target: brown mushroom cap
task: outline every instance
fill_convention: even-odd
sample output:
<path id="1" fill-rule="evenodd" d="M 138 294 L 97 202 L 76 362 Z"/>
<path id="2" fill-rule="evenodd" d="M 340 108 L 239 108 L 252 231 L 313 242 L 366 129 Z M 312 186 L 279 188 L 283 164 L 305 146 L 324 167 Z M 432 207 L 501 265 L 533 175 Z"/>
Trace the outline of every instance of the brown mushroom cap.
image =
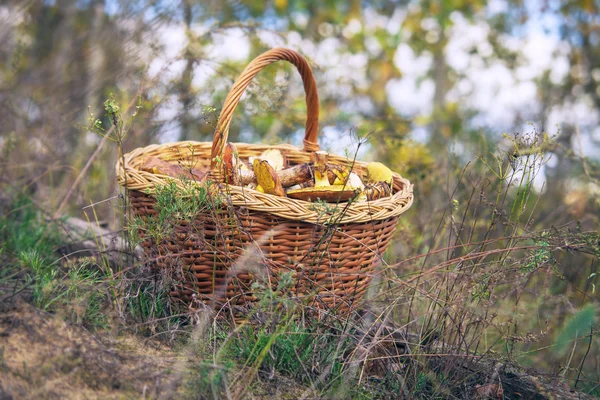
<path id="1" fill-rule="evenodd" d="M 237 176 L 237 149 L 232 143 L 228 143 L 224 149 L 223 154 L 223 167 L 224 173 L 225 183 L 231 184 L 238 185 L 240 180 Z"/>
<path id="2" fill-rule="evenodd" d="M 166 175 L 175 178 L 185 178 L 199 182 L 203 180 L 206 175 L 206 171 L 202 171 L 192 168 L 187 168 L 182 165 L 174 164 L 156 157 L 151 156 L 145 159 L 140 169 L 144 171 L 156 174 Z"/>

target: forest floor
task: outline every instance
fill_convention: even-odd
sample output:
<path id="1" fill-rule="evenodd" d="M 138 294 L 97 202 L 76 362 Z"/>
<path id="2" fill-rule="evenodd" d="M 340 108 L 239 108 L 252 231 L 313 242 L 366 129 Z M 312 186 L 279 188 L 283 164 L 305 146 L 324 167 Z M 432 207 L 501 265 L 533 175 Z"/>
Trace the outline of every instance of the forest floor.
<path id="1" fill-rule="evenodd" d="M 134 334 L 119 326 L 101 333 L 93 334 L 81 326 L 69 324 L 58 315 L 44 312 L 20 299 L 10 304 L 2 304 L 0 316 L 0 399 L 144 399 L 209 398 L 203 393 L 195 392 L 190 380 L 194 365 L 200 362 L 199 358 L 184 345 L 170 346 L 161 341 Z M 571 391 L 568 386 L 545 378 L 529 371 L 526 377 L 509 373 L 503 375 L 505 392 L 495 392 L 497 385 L 477 385 L 463 398 L 486 399 L 592 399 L 588 395 Z M 274 374 L 265 379 L 257 378 L 243 398 L 268 399 L 326 398 L 316 394 L 310 387 L 279 374 Z M 395 398 L 389 391 L 373 398 Z M 405 398 L 398 392 L 398 398 Z M 518 387 L 524 388 L 520 393 Z"/>
<path id="2" fill-rule="evenodd" d="M 203 394 L 191 392 L 187 382 L 191 364 L 199 360 L 182 346 L 169 346 L 157 340 L 148 339 L 116 327 L 114 331 L 93 334 L 84 328 L 67 323 L 57 315 L 46 313 L 23 301 L 18 301 L 10 306 L 4 305 L 0 314 L 0 399 L 126 399 L 149 398 L 154 399 L 203 398 Z M 253 387 L 249 397 L 254 399 L 283 398 L 300 398 L 307 388 L 285 377 L 276 376 Z"/>
<path id="3" fill-rule="evenodd" d="M 185 360 L 173 350 L 152 341 L 144 341 L 132 334 L 122 333 L 116 336 L 108 334 L 95 336 L 82 327 L 69 325 L 58 316 L 46 313 L 24 302 L 20 302 L 0 315 L 0 347 L 2 351 L 0 361 L 0 398 L 46 398 L 50 399 L 83 398 L 161 398 L 177 386 Z"/>

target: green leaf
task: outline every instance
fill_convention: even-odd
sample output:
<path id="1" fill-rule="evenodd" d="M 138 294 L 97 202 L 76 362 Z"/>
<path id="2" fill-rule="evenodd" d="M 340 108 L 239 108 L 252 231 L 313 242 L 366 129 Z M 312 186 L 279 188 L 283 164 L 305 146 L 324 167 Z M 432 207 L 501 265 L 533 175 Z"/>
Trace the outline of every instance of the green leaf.
<path id="1" fill-rule="evenodd" d="M 554 353 L 559 356 L 565 355 L 572 347 L 577 339 L 590 334 L 591 329 L 595 322 L 596 314 L 596 307 L 592 304 L 588 304 L 566 321 L 562 330 L 555 342 Z"/>

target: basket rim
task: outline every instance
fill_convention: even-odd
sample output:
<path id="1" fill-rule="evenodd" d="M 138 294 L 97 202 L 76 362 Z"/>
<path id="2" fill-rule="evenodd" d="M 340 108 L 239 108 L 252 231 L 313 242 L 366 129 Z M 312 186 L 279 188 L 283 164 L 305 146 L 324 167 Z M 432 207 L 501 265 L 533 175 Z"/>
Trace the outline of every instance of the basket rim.
<path id="1" fill-rule="evenodd" d="M 234 206 L 244 207 L 250 210 L 264 212 L 286 219 L 326 225 L 333 224 L 361 223 L 397 217 L 406 211 L 413 203 L 413 185 L 399 174 L 393 171 L 394 192 L 392 196 L 371 201 L 332 204 L 334 209 L 327 210 L 315 203 L 262 193 L 252 189 L 220 183 L 213 186 L 229 198 L 228 203 Z M 143 171 L 139 168 L 146 157 L 152 156 L 162 158 L 166 156 L 172 159 L 187 160 L 194 158 L 210 163 L 212 142 L 181 141 L 162 144 L 154 144 L 144 147 L 139 147 L 128 153 L 118 160 L 116 167 L 117 180 L 121 186 L 129 190 L 143 191 L 152 196 L 156 186 L 173 182 L 182 190 L 185 184 L 181 179 Z M 234 143 L 242 159 L 245 153 L 254 153 L 258 154 L 267 149 L 277 149 L 287 156 L 291 163 L 310 161 L 312 153 L 289 144 L 274 145 L 239 143 Z M 331 163 L 345 165 L 353 161 L 346 157 L 330 154 L 328 159 Z M 364 171 L 368 162 L 356 160 L 353 164 L 354 168 Z"/>

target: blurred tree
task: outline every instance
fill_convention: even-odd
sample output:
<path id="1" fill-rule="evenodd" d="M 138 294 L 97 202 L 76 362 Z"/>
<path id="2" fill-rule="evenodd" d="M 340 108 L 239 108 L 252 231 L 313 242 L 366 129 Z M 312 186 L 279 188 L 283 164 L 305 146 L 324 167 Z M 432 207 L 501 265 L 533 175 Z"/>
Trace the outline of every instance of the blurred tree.
<path id="1" fill-rule="evenodd" d="M 8 1 L 1 9 L 4 23 L 0 25 L 0 35 L 6 39 L 0 53 L 0 111 L 0 137 L 5 138 L 11 134 L 27 140 L 20 140 L 4 161 L 15 166 L 10 171 L 12 181 L 24 180 L 37 183 L 31 187 L 44 188 L 40 196 L 54 203 L 66 191 L 100 139 L 84 129 L 87 124 L 88 110 L 99 117 L 103 115 L 103 103 L 110 90 L 133 95 L 142 82 L 139 72 L 146 67 L 139 54 L 144 38 L 141 34 L 153 22 L 141 20 L 140 9 L 133 10 L 133 14 L 116 15 L 108 13 L 106 0 L 83 2 L 72 0 L 61 0 L 56 2 L 20 1 Z M 96 197 L 101 191 L 106 195 L 115 184 L 102 173 L 96 184 L 88 187 Z M 47 190 L 57 190 L 38 185 L 42 176 L 51 179 L 52 185 L 58 187 L 59 196 L 50 196 Z M 103 152 L 101 159 L 114 161 L 114 153 Z M 22 164 L 22 160 L 32 161 Z M 142 10 L 149 10 L 149 5 Z"/>

